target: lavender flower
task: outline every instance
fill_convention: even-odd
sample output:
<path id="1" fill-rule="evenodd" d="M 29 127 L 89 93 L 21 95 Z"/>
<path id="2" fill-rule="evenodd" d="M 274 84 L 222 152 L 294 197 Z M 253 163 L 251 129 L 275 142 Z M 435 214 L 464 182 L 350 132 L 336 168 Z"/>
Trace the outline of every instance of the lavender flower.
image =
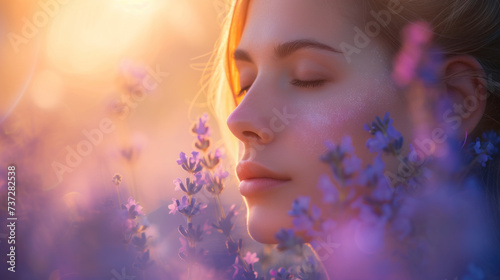
<path id="1" fill-rule="evenodd" d="M 298 246 L 300 249 L 305 242 L 302 238 L 295 235 L 294 231 L 290 229 L 286 230 L 287 229 L 281 229 L 275 236 L 275 238 L 278 242 L 277 249 L 280 251 L 289 250 L 293 250 L 297 248 Z"/>
<path id="2" fill-rule="evenodd" d="M 403 143 L 403 138 L 400 132 L 395 129 L 392 124 L 393 120 L 389 117 L 389 113 L 385 113 L 383 120 L 376 116 L 376 121 L 365 125 L 364 129 L 374 136 L 374 138 L 369 139 L 366 144 L 370 152 L 377 153 L 383 151 L 392 154 L 396 156 L 400 154 Z"/>
<path id="3" fill-rule="evenodd" d="M 210 139 L 204 136 L 198 136 L 197 139 L 196 143 L 195 141 L 195 146 L 198 150 L 205 151 L 210 147 Z"/>
<path id="4" fill-rule="evenodd" d="M 200 191 L 203 186 L 204 186 L 205 182 L 202 178 L 203 176 L 201 172 L 194 174 L 195 179 L 193 181 L 190 177 L 186 178 L 186 182 L 185 186 L 184 183 L 178 178 L 173 181 L 174 185 L 176 185 L 175 191 L 176 190 L 181 190 L 187 194 L 189 196 L 194 195 Z"/>
<path id="5" fill-rule="evenodd" d="M 272 277 L 271 280 L 293 280 L 294 278 L 294 276 L 292 272 L 290 271 L 293 269 L 289 268 L 288 270 L 282 267 L 281 267 L 276 270 L 272 268 L 269 272 L 269 274 L 274 277 Z"/>
<path id="6" fill-rule="evenodd" d="M 249 266 L 249 269 L 252 270 L 253 270 L 253 265 L 259 261 L 259 258 L 257 257 L 257 253 L 252 253 L 248 251 L 243 259 Z"/>
<path id="7" fill-rule="evenodd" d="M 193 126 L 192 131 L 192 132 L 198 136 L 203 136 L 208 137 L 210 134 L 210 130 L 208 126 L 207 125 L 209 118 L 208 114 L 204 113 L 199 119 L 197 123 Z"/>
<path id="8" fill-rule="evenodd" d="M 203 116 L 199 118 L 198 122 L 193 126 L 192 131 L 193 133 L 197 135 L 197 140 L 195 143 L 195 147 L 200 150 L 202 151 L 206 151 L 209 147 L 210 146 L 210 142 L 209 138 L 210 132 L 209 128 L 206 123 L 207 123 L 209 118 L 207 113 L 203 115 Z"/>
<path id="9" fill-rule="evenodd" d="M 354 155 L 353 156 L 354 149 L 352 145 L 352 140 L 349 136 L 345 136 L 341 141 L 340 145 L 336 145 L 330 142 L 325 142 L 325 146 L 327 147 L 327 153 L 321 157 L 321 160 L 329 165 L 335 178 L 339 181 L 342 186 L 347 186 L 353 183 L 352 179 L 357 171 L 359 171 L 361 164 L 361 160 Z"/>
<path id="10" fill-rule="evenodd" d="M 155 262 L 150 259 L 150 251 L 148 248 L 147 250 L 137 257 L 134 264 L 135 267 L 141 270 L 145 270 L 151 266 Z"/>
<path id="11" fill-rule="evenodd" d="M 491 132 L 486 132 L 482 134 L 482 139 L 478 138 L 472 143 L 469 148 L 477 158 L 477 162 L 480 163 L 484 168 L 488 161 L 492 160 L 492 156 L 499 152 L 500 136 L 499 134 L 493 131 L 489 131 Z"/>
<path id="12" fill-rule="evenodd" d="M 200 203 L 196 204 L 196 198 L 192 197 L 190 200 L 188 196 L 183 196 L 180 201 L 176 199 L 173 199 L 173 203 L 169 205 L 170 212 L 168 213 L 173 214 L 177 212 L 179 212 L 188 218 L 192 218 L 194 216 L 198 214 L 204 209 L 208 206 L 207 205 L 202 203 Z"/>
<path id="13" fill-rule="evenodd" d="M 122 177 L 119 173 L 115 173 L 113 177 L 112 178 L 113 185 L 114 183 L 117 187 L 118 186 L 120 185 L 122 181 Z"/>
<path id="14" fill-rule="evenodd" d="M 229 174 L 228 172 L 223 170 L 222 168 L 218 168 L 213 175 L 211 172 L 205 172 L 206 190 L 210 193 L 214 195 L 220 195 L 220 193 L 224 190 L 224 186 L 223 179 L 225 179 Z"/>
<path id="15" fill-rule="evenodd" d="M 206 256 L 208 252 L 202 248 L 198 249 L 194 246 L 189 245 L 189 243 L 185 238 L 181 237 L 179 239 L 182 245 L 178 253 L 179 256 L 182 260 L 190 262 L 200 261 L 201 260 Z"/>
<path id="16" fill-rule="evenodd" d="M 138 216 L 141 216 L 145 214 L 142 211 L 142 206 L 140 206 L 138 202 L 137 204 L 134 199 L 131 197 L 129 197 L 127 204 L 123 204 L 122 207 L 122 209 L 126 211 L 128 215 L 129 219 L 134 219 Z"/>
<path id="17" fill-rule="evenodd" d="M 217 223 L 213 224 L 212 223 L 212 227 L 216 229 L 227 237 L 229 237 L 231 232 L 234 228 L 234 225 L 232 221 L 231 221 L 233 217 L 237 215 L 237 213 L 235 210 L 235 205 L 233 205 L 230 210 L 226 217 L 219 217 Z"/>
<path id="18" fill-rule="evenodd" d="M 143 231 L 140 236 L 135 236 L 132 240 L 132 244 L 136 246 L 136 248 L 140 251 L 144 251 L 146 250 L 146 246 L 147 240 L 146 235 Z"/>
<path id="19" fill-rule="evenodd" d="M 203 240 L 202 235 L 203 235 L 203 231 L 201 227 L 201 225 L 199 225 L 195 228 L 192 223 L 188 223 L 188 225 L 187 229 L 180 225 L 178 229 L 184 238 L 190 242 L 190 244 L 195 244 L 200 242 Z"/>
<path id="20" fill-rule="evenodd" d="M 401 86 L 407 86 L 418 77 L 418 78 L 423 78 L 417 75 L 421 72 L 421 68 L 427 68 L 426 66 L 422 67 L 422 63 L 425 53 L 428 49 L 432 39 L 432 30 L 429 24 L 425 22 L 417 22 L 407 26 L 402 34 L 404 34 L 402 51 L 398 55 L 395 62 L 393 77 L 395 82 Z M 433 70 L 431 73 L 435 74 Z"/>
<path id="21" fill-rule="evenodd" d="M 170 208 L 169 214 L 175 214 L 178 210 L 178 206 L 177 199 L 173 198 L 172 199 L 173 203 L 168 205 L 169 210 Z"/>
<path id="22" fill-rule="evenodd" d="M 226 247 L 230 255 L 237 254 L 239 254 L 241 250 L 242 246 L 242 241 L 241 237 L 238 241 L 238 242 L 233 241 L 233 239 L 229 238 L 226 241 Z"/>
<path id="23" fill-rule="evenodd" d="M 206 157 L 201 160 L 202 165 L 206 168 L 210 170 L 215 168 L 219 163 L 223 155 L 223 150 L 221 149 L 216 149 L 215 152 L 210 152 Z"/>
<path id="24" fill-rule="evenodd" d="M 299 216 L 305 214 L 307 214 L 309 208 L 309 204 L 311 199 L 310 197 L 299 197 L 293 201 L 292 206 L 292 210 L 288 211 L 288 214 L 291 216 Z"/>
<path id="25" fill-rule="evenodd" d="M 249 265 L 249 269 L 246 269 L 240 264 L 239 257 L 236 257 L 235 262 L 232 266 L 236 269 L 233 275 L 233 279 L 236 280 L 264 280 L 264 278 L 262 277 L 258 277 L 258 273 L 253 270 L 253 265 Z"/>
<path id="26" fill-rule="evenodd" d="M 185 153 L 181 152 L 180 154 L 180 158 L 177 162 L 183 169 L 192 174 L 195 174 L 202 170 L 202 165 L 201 167 L 200 159 L 198 156 L 199 152 L 191 152 L 192 156 L 188 158 Z"/>

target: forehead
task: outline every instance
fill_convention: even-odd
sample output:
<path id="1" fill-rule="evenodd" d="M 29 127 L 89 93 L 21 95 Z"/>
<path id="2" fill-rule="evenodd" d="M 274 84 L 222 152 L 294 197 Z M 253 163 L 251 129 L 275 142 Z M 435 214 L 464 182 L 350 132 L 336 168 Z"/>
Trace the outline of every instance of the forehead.
<path id="1" fill-rule="evenodd" d="M 346 40 L 354 34 L 353 29 L 354 25 L 347 15 L 347 9 L 351 9 L 353 5 L 346 4 L 339 0 L 252 0 L 250 3 L 246 21 L 239 47 L 243 49 L 251 49 L 261 47 L 270 43 L 278 43 L 286 41 L 301 39 L 316 39 L 337 46 L 344 40 Z"/>

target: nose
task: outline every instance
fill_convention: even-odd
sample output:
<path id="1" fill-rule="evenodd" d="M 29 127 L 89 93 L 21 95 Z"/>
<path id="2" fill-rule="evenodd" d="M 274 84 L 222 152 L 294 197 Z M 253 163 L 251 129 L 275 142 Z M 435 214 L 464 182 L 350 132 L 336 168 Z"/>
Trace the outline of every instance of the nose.
<path id="1" fill-rule="evenodd" d="M 275 134 L 270 126 L 270 122 L 273 113 L 272 106 L 269 106 L 269 100 L 260 100 L 260 101 L 252 96 L 247 96 L 242 101 L 229 116 L 227 119 L 227 124 L 232 134 L 245 144 L 256 144 L 263 145 L 271 143 L 275 139 Z"/>

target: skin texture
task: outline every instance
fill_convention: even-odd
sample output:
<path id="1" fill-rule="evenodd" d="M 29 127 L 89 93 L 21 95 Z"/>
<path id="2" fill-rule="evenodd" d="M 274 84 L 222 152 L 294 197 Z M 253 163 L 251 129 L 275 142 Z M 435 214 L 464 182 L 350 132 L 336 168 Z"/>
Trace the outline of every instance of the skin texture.
<path id="1" fill-rule="evenodd" d="M 241 161 L 255 162 L 291 180 L 277 188 L 259 195 L 245 197 L 248 210 L 247 222 L 250 235 L 256 240 L 263 243 L 275 243 L 274 234 L 282 228 L 292 228 L 292 220 L 287 213 L 297 196 L 311 196 L 311 203 L 322 206 L 322 194 L 317 185 L 320 174 L 330 174 L 329 167 L 318 159 L 326 150 L 323 143 L 326 139 L 338 144 L 344 135 L 350 135 L 358 157 L 362 159 L 364 166 L 372 161 L 374 155 L 368 153 L 365 144 L 370 135 L 363 128 L 363 124 L 370 123 L 377 116 L 382 116 L 388 111 L 395 120 L 394 125 L 405 136 L 410 134 L 412 124 L 407 113 L 407 102 L 404 95 L 398 92 L 391 79 L 392 59 L 382 44 L 374 40 L 348 63 L 343 54 L 320 49 L 308 48 L 301 49 L 283 58 L 277 58 L 274 54 L 275 45 L 289 41 L 303 39 L 313 39 L 337 49 L 341 43 L 353 41 L 355 22 L 339 11 L 354 9 L 341 1 L 303 0 L 254 0 L 250 5 L 248 17 L 238 49 L 246 51 L 253 61 L 236 60 L 242 88 L 249 87 L 242 101 L 227 119 L 227 124 L 232 132 L 245 146 Z M 276 110 L 282 112 L 285 107 L 288 114 L 295 116 L 277 130 L 282 121 L 271 125 L 271 120 L 276 117 Z M 297 79 L 302 81 L 325 80 L 321 85 L 304 87 L 291 83 Z"/>

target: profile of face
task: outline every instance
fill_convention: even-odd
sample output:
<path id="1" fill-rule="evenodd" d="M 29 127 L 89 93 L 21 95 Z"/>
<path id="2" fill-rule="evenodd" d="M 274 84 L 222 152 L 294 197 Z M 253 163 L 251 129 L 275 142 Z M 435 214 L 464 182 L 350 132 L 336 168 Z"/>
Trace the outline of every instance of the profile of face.
<path id="1" fill-rule="evenodd" d="M 319 176 L 330 173 L 329 167 L 319 159 L 325 152 L 324 140 L 339 143 L 344 135 L 351 135 L 357 156 L 367 165 L 375 157 L 366 150 L 366 141 L 370 136 L 363 128 L 364 124 L 372 122 L 376 116 L 382 116 L 387 112 L 395 119 L 394 126 L 405 136 L 412 132 L 412 123 L 407 113 L 407 101 L 391 80 L 392 58 L 381 42 L 374 40 L 358 54 L 352 55 L 350 63 L 338 47 L 343 42 L 352 42 L 355 35 L 356 20 L 349 17 L 347 11 L 355 10 L 354 1 L 310 0 L 251 0 L 242 36 L 234 56 L 244 97 L 228 118 L 226 123 L 231 131 L 243 144 L 244 150 L 237 168 L 241 191 L 248 208 L 248 231 L 255 240 L 264 243 L 275 243 L 274 235 L 282 228 L 292 228 L 292 219 L 287 213 L 295 199 L 300 196 L 310 196 L 312 204 L 322 206 L 322 192 L 317 188 Z"/>

